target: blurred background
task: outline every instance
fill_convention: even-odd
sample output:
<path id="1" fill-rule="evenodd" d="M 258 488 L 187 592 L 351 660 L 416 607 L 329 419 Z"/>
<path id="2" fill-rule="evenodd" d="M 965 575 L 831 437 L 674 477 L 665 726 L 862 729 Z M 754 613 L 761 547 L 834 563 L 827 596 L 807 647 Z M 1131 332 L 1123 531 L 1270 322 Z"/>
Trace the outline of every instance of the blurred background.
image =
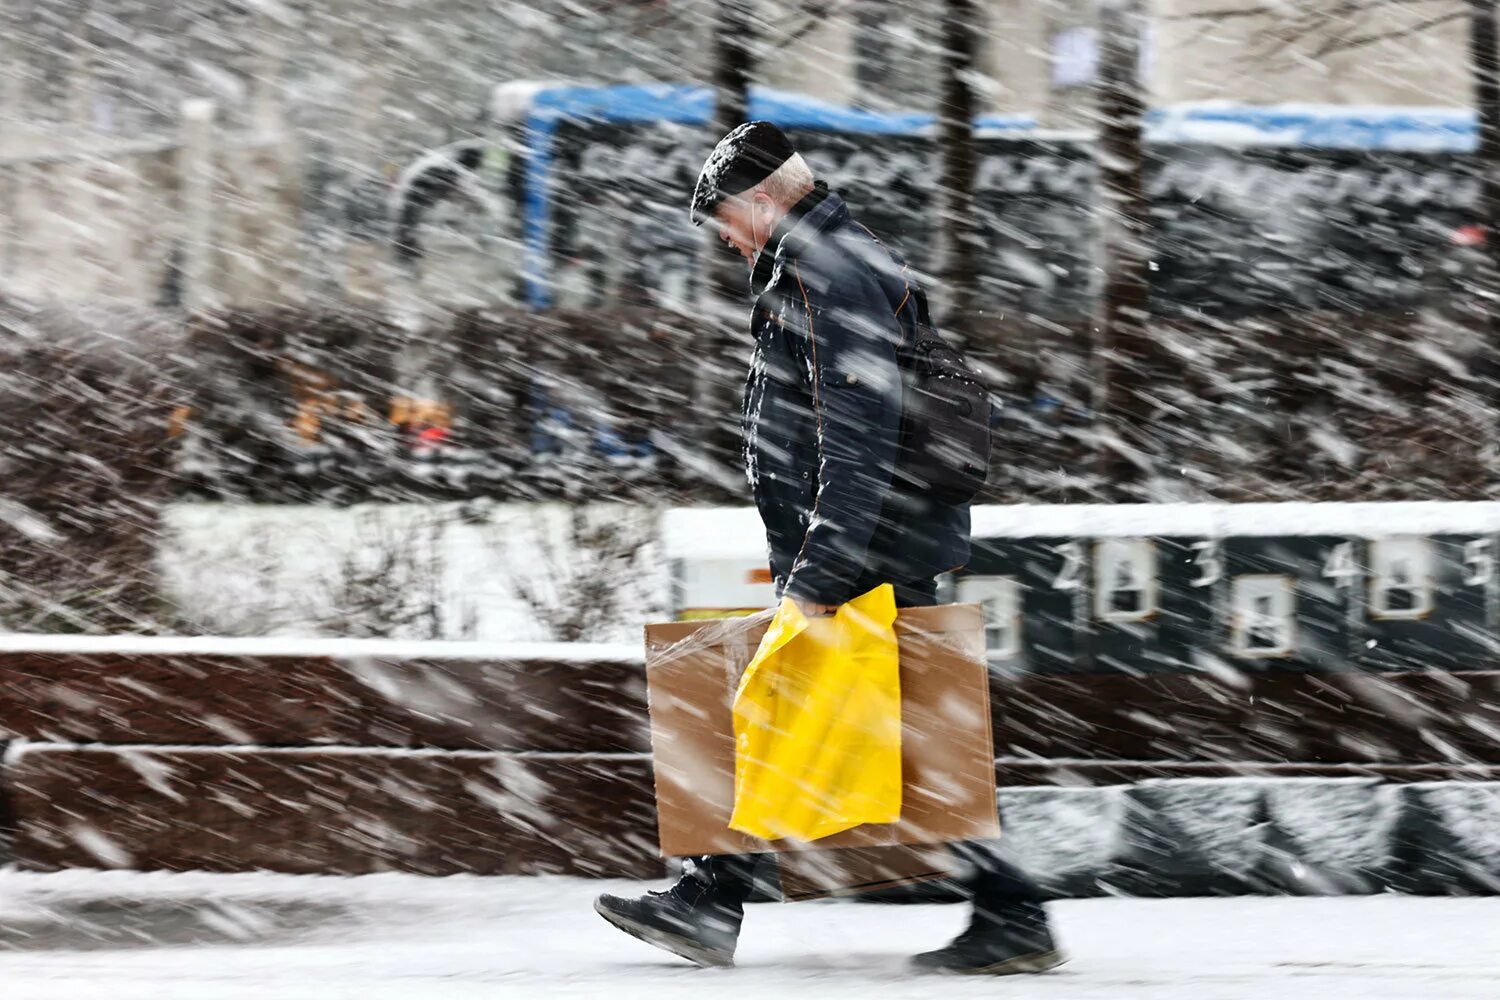
<path id="1" fill-rule="evenodd" d="M 342 535 L 401 535 L 350 550 L 414 553 L 456 519 L 489 524 L 496 509 L 562 503 L 558 545 L 577 548 L 585 505 L 746 504 L 736 438 L 747 298 L 743 268 L 686 223 L 686 196 L 712 140 L 748 116 L 778 121 L 859 217 L 914 261 L 931 287 L 944 329 L 986 368 L 996 399 L 989 502 L 1485 498 L 1496 480 L 1493 391 L 1496 181 L 1500 149 L 1493 4 L 1450 0 L 1052 0 L 581 0 L 533 5 L 506 2 L 9 0 L 0 37 L 0 392 L 6 417 L 5 574 L 30 596 L 16 628 L 275 630 L 274 620 L 169 620 L 150 610 L 160 580 L 103 597 L 81 583 L 105 557 L 204 587 L 184 566 L 260 563 L 274 577 L 291 557 L 240 552 L 290 543 L 291 523 L 357 504 L 410 505 L 411 515 L 339 514 Z M 607 542 L 648 558 L 650 541 L 610 529 Z M 57 535 L 86 537 L 89 557 L 63 554 Z M 359 615 L 329 610 L 340 631 Z"/>
<path id="2" fill-rule="evenodd" d="M 1062 932 L 1080 960 L 1059 993 L 1122 996 L 1306 995 L 1310 975 L 1340 996 L 1481 996 L 1500 981 L 1479 901 L 1405 897 L 1500 892 L 1500 506 L 1497 497 L 1500 341 L 1500 72 L 1494 0 L 0 0 L 0 867 L 0 948 L 34 953 L 3 973 L 22 995 L 53 995 L 70 968 L 80 996 L 226 996 L 298 996 L 340 981 L 371 997 L 487 990 L 618 995 L 634 981 L 665 997 L 679 979 L 587 937 L 588 882 L 279 880 L 264 873 L 661 876 L 641 623 L 757 613 L 776 601 L 739 453 L 739 410 L 751 345 L 746 265 L 687 222 L 691 186 L 716 138 L 747 119 L 775 120 L 864 223 L 915 263 L 944 333 L 984 370 L 992 395 L 993 459 L 967 565 L 942 577 L 940 598 L 983 606 L 1003 841 L 1011 855 L 1069 904 Z M 892 961 L 919 919 L 827 937 L 827 910 L 812 908 L 746 971 L 770 991 L 904 991 Z M 1369 893 L 1371 900 L 1134 903 L 1119 896 Z M 154 872 L 237 872 L 232 882 Z"/>

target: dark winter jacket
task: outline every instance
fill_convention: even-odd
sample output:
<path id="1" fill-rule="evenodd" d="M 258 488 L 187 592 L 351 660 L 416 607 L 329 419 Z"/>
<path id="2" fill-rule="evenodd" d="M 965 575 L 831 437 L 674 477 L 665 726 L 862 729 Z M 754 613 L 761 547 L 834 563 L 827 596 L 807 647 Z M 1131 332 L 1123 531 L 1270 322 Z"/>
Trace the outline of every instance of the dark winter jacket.
<path id="1" fill-rule="evenodd" d="M 783 219 L 759 256 L 752 278 L 754 355 L 746 383 L 742 418 L 747 475 L 768 534 L 771 569 L 780 595 L 825 604 L 845 603 L 872 580 L 899 583 L 931 577 L 968 561 L 969 506 L 944 504 L 894 490 L 891 482 L 902 412 L 897 345 L 914 333 L 907 297 L 915 279 L 868 230 L 853 220 L 843 200 L 820 184 Z"/>

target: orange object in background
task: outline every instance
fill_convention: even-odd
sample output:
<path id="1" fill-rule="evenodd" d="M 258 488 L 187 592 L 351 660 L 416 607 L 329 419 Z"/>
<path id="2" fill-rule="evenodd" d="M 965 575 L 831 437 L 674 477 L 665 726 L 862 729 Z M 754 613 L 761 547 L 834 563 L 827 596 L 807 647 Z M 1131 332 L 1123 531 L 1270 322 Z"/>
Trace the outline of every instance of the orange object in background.
<path id="1" fill-rule="evenodd" d="M 280 358 L 276 365 L 289 379 L 296 408 L 288 425 L 303 442 L 311 444 L 320 440 L 325 420 L 333 419 L 362 424 L 370 422 L 374 418 L 371 410 L 360 393 L 339 386 L 328 373 L 286 358 Z"/>
<path id="2" fill-rule="evenodd" d="M 388 419 L 390 423 L 399 429 L 413 454 L 420 456 L 429 456 L 451 442 L 454 408 L 445 402 L 404 395 L 392 398 Z"/>
<path id="3" fill-rule="evenodd" d="M 182 436 L 186 431 L 187 425 L 194 413 L 193 407 L 182 405 L 174 408 L 168 418 L 167 425 L 167 436 L 170 441 Z"/>
<path id="4" fill-rule="evenodd" d="M 310 443 L 317 441 L 321 433 L 321 427 L 320 404 L 315 400 L 304 400 L 299 403 L 290 425 L 299 438 L 305 442 Z"/>
<path id="5" fill-rule="evenodd" d="M 320 438 L 324 414 L 337 413 L 338 405 L 332 398 L 333 382 L 327 374 L 304 364 L 283 357 L 277 360 L 277 366 L 289 379 L 296 408 L 289 423 L 291 428 L 304 443 L 314 443 Z"/>
<path id="6" fill-rule="evenodd" d="M 402 395 L 392 398 L 388 419 L 390 423 L 402 427 L 438 427 L 451 432 L 453 420 L 453 407 L 449 404 L 439 401 Z"/>

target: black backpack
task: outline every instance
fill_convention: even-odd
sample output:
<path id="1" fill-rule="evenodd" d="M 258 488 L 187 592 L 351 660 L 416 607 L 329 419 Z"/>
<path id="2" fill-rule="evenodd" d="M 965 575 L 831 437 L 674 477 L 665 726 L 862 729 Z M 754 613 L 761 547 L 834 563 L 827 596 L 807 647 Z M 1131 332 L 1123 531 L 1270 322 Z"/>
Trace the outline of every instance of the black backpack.
<path id="1" fill-rule="evenodd" d="M 943 340 L 931 321 L 924 290 L 909 283 L 897 314 L 903 322 L 904 335 L 897 353 L 903 384 L 903 417 L 900 432 L 900 448 L 892 486 L 907 495 L 929 497 L 946 504 L 969 503 L 986 483 L 991 450 L 991 398 L 981 375 L 960 352 Z"/>

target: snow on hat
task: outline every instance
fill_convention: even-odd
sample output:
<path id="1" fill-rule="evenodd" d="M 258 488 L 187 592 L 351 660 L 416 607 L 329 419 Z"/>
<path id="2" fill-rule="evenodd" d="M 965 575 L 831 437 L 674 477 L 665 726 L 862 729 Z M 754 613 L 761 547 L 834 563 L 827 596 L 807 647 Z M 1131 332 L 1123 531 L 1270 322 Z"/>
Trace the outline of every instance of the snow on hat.
<path id="1" fill-rule="evenodd" d="M 738 126 L 721 139 L 704 164 L 696 183 L 690 213 L 694 226 L 699 225 L 712 214 L 725 197 L 741 194 L 767 178 L 796 153 L 787 136 L 775 125 L 766 121 L 752 121 Z"/>

